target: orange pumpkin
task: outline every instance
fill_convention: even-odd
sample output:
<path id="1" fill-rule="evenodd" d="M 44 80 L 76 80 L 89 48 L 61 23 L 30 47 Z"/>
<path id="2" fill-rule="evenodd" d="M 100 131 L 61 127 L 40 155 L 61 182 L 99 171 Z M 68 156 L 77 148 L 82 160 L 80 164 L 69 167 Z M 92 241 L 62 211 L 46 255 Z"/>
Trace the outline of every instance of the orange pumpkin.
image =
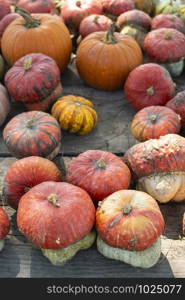
<path id="1" fill-rule="evenodd" d="M 131 131 L 133 135 L 137 140 L 141 141 L 145 141 L 149 139 L 153 139 L 158 138 L 161 136 L 171 133 L 179 133 L 181 127 L 180 122 L 180 116 L 177 114 L 171 109 L 166 107 L 160 106 L 150 106 L 141 110 L 137 113 L 132 121 L 131 126 Z"/>
<path id="2" fill-rule="evenodd" d="M 7 62 L 11 65 L 20 58 L 25 55 L 31 53 L 41 53 L 51 57 L 56 61 L 62 72 L 67 65 L 70 59 L 72 47 L 72 44 L 69 32 L 67 28 L 61 19 L 57 16 L 46 14 L 30 14 L 24 10 L 17 7 L 15 11 L 21 15 L 21 17 L 16 19 L 8 26 L 3 35 L 1 42 L 1 47 L 3 55 Z"/>
<path id="3" fill-rule="evenodd" d="M 114 25 L 111 25 L 109 30 L 105 33 L 106 32 L 99 32 L 93 33 L 87 36 L 80 44 L 77 50 L 76 65 L 81 78 L 88 84 L 96 88 L 109 91 L 119 89 L 123 84 L 128 75 L 135 67 L 139 66 L 143 62 L 143 58 L 141 50 L 139 46 L 135 40 L 129 36 L 114 32 Z"/>

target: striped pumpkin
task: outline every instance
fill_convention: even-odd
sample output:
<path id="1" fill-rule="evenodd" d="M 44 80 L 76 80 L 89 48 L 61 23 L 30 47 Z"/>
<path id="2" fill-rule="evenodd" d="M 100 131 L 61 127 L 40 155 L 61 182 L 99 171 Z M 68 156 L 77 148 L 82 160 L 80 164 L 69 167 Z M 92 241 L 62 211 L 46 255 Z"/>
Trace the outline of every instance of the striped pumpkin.
<path id="1" fill-rule="evenodd" d="M 160 138 L 158 137 L 163 136 L 170 133 L 179 133 L 181 127 L 180 120 L 180 116 L 177 114 L 171 109 L 166 107 L 160 106 L 150 106 L 141 110 L 137 113 L 132 121 L 131 126 L 131 131 L 133 135 L 137 140 L 141 141 L 145 141 L 151 139 Z"/>
<path id="2" fill-rule="evenodd" d="M 76 133 L 80 135 L 85 135 L 89 133 L 93 128 L 95 128 L 97 121 L 97 114 L 95 110 L 92 102 L 82 97 L 80 97 L 73 95 L 66 95 L 68 96 L 61 97 L 53 106 L 51 112 L 53 117 L 57 119 L 62 129 L 67 130 L 71 133 Z"/>
<path id="3" fill-rule="evenodd" d="M 44 112 L 36 111 L 31 111 L 19 114 L 10 120 L 3 130 L 3 138 L 6 145 L 9 151 L 17 158 L 21 158 L 29 156 L 38 156 L 45 157 L 51 159 L 55 157 L 58 153 L 60 148 L 61 136 L 61 131 L 59 126 L 57 122 L 53 117 L 48 114 Z"/>

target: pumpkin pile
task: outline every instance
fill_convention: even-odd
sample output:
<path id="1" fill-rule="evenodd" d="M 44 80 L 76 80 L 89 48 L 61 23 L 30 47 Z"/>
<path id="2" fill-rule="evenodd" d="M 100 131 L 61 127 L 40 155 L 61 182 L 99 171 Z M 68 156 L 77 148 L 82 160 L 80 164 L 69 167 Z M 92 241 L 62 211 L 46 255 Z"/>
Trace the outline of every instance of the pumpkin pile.
<path id="1" fill-rule="evenodd" d="M 184 71 L 185 43 L 185 8 L 180 1 L 166 0 L 162 1 L 148 0 L 18 0 L 14 6 L 7 0 L 0 0 L 0 126 L 2 126 L 3 140 L 9 152 L 17 160 L 8 168 L 4 181 L 2 199 L 17 212 L 17 226 L 26 239 L 38 247 L 46 258 L 54 265 L 62 265 L 73 258 L 79 250 L 87 249 L 96 243 L 97 251 L 105 257 L 123 262 L 135 267 L 150 268 L 158 263 L 161 253 L 161 237 L 165 228 L 164 218 L 160 210 L 160 203 L 185 201 L 185 139 L 182 135 L 182 130 L 185 123 L 185 91 L 179 91 L 175 81 Z M 130 124 L 130 132 L 136 140 L 136 144 L 128 149 L 122 157 L 103 149 L 88 149 L 72 159 L 64 172 L 55 162 L 56 157 L 62 158 L 61 154 L 65 148 L 64 134 L 73 140 L 74 135 L 90 138 L 94 135 L 101 119 L 96 101 L 86 93 L 86 86 L 91 86 L 91 96 L 96 88 L 109 93 L 121 90 L 128 106 L 135 114 Z M 64 77 L 68 74 L 67 69 L 71 64 L 82 80 L 79 94 L 66 93 Z M 0 207 L 0 251 L 3 247 L 4 240 L 10 229 L 10 220 L 5 210 Z M 14 107 L 18 108 L 19 113 L 15 114 Z M 185 223 L 184 218 L 182 228 L 184 233 Z"/>

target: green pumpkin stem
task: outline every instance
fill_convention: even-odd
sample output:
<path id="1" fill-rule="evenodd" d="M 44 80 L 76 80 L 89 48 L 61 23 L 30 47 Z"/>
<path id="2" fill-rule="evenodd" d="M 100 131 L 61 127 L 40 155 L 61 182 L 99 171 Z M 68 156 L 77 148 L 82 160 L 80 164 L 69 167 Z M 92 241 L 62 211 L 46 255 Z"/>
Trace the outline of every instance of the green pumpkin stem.
<path id="1" fill-rule="evenodd" d="M 154 88 L 152 86 L 146 90 L 148 96 L 153 96 L 154 94 Z"/>
<path id="2" fill-rule="evenodd" d="M 123 209 L 123 214 L 127 214 L 126 215 L 130 214 L 132 210 L 132 207 L 129 203 L 125 205 Z"/>
<path id="3" fill-rule="evenodd" d="M 38 26 L 41 24 L 39 20 L 32 17 L 30 13 L 27 11 L 17 6 L 15 6 L 15 13 L 17 13 L 24 18 L 25 22 L 25 27 L 30 28 L 40 27 Z"/>
<path id="4" fill-rule="evenodd" d="M 116 38 L 114 34 L 115 30 L 115 23 L 112 23 L 110 26 L 108 31 L 107 31 L 103 40 L 104 43 L 109 44 L 113 44 L 117 43 L 117 42 Z"/>

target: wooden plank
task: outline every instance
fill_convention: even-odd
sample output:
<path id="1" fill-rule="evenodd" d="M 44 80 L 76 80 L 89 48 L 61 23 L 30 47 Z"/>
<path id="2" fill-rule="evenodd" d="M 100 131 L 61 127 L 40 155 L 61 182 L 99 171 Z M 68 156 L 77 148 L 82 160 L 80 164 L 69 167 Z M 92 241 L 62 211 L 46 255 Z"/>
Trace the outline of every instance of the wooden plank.
<path id="1" fill-rule="evenodd" d="M 123 90 L 120 90 L 112 92 L 108 92 L 95 89 L 88 86 L 80 79 L 73 64 L 63 73 L 62 77 L 63 91 L 63 95 L 73 94 L 85 97 L 93 101 L 94 105 L 99 117 L 98 125 L 92 132 L 85 136 L 79 136 L 65 132 L 63 132 L 63 140 L 60 153 L 66 156 L 76 155 L 89 149 L 99 149 L 109 151 L 117 154 L 121 154 L 123 153 L 136 142 L 130 132 L 130 123 L 135 113 L 135 111 L 128 103 L 123 94 Z M 5 123 L 0 129 L 0 133 L 5 125 L 12 117 L 21 112 L 26 111 L 21 103 L 13 103 L 11 112 Z M 185 89 L 185 74 L 175 79 L 174 80 L 177 86 L 177 92 Z M 10 154 L 5 145 L 2 138 L 2 132 L 0 135 L 0 156 L 6 156 Z"/>

